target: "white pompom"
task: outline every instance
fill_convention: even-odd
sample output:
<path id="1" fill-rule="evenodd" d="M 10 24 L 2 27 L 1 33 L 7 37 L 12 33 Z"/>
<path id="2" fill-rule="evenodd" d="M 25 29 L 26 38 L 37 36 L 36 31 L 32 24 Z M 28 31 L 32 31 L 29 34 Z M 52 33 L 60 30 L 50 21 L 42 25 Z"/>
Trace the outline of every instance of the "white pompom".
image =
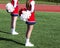
<path id="1" fill-rule="evenodd" d="M 8 12 L 13 12 L 14 10 L 14 8 L 12 4 L 11 3 L 7 3 L 6 6 L 6 10 L 7 8 Z"/>
<path id="2" fill-rule="evenodd" d="M 31 12 L 27 10 L 28 11 L 22 11 L 22 13 L 20 17 L 21 20 L 26 21 L 30 18 L 31 14 Z"/>

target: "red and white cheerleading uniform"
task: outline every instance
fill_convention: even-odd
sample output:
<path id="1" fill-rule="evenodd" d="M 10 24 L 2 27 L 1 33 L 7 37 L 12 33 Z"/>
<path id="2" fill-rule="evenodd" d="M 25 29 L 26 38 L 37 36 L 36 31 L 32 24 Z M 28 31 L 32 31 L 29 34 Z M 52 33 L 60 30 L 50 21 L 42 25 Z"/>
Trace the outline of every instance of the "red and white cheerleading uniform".
<path id="1" fill-rule="evenodd" d="M 14 10 L 11 14 L 13 15 L 11 16 L 18 16 L 18 0 L 12 0 L 11 2 L 14 8 Z"/>
<path id="2" fill-rule="evenodd" d="M 26 22 L 26 23 L 32 25 L 30 24 L 35 24 L 36 21 L 35 20 L 34 10 L 35 6 L 34 8 L 35 4 L 35 1 L 33 0 L 29 0 L 30 2 L 30 8 L 26 10 L 32 11 L 31 12 L 31 16 L 30 17 Z"/>

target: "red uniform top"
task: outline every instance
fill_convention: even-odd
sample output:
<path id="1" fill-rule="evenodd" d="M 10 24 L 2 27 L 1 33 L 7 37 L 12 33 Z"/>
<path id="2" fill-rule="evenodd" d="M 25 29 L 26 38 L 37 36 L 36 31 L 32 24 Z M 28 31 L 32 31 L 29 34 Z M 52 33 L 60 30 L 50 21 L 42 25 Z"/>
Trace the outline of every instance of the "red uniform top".
<path id="1" fill-rule="evenodd" d="M 31 2 L 35 0 L 29 0 L 30 2 L 30 7 L 26 8 L 28 7 L 21 9 L 19 12 L 20 17 L 22 13 L 22 11 L 26 11 L 27 10 L 31 11 L 31 15 L 30 18 L 25 22 L 28 24 L 35 24 L 36 21 L 35 20 L 34 9 L 34 5 L 32 5 L 33 3 Z"/>
<path id="2" fill-rule="evenodd" d="M 14 7 L 15 10 L 11 13 L 15 14 L 18 14 L 18 0 L 12 0 L 11 2 Z"/>
<path id="3" fill-rule="evenodd" d="M 27 22 L 35 22 L 35 20 L 34 9 L 33 10 L 31 13 L 31 15 Z M 35 0 L 28 0 L 30 1 L 30 8 L 26 10 L 30 10 L 31 12 L 33 5 L 32 7 L 31 2 Z"/>

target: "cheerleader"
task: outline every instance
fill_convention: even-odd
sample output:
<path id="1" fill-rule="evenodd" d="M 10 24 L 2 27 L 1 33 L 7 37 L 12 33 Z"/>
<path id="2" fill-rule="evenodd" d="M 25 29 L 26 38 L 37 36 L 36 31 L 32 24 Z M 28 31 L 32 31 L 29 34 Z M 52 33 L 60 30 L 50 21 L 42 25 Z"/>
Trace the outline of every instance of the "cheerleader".
<path id="1" fill-rule="evenodd" d="M 12 11 L 11 14 L 11 31 L 12 35 L 16 35 L 19 34 L 15 31 L 17 18 L 18 16 L 18 0 L 11 0 L 11 4 L 13 5 L 14 9 L 13 13 Z"/>
<path id="2" fill-rule="evenodd" d="M 26 41 L 25 46 L 30 46 L 31 47 L 35 45 L 31 43 L 30 40 L 31 33 L 33 29 L 35 23 L 36 23 L 35 19 L 34 10 L 35 1 L 33 0 L 26 0 L 26 9 L 30 11 L 31 12 L 31 16 L 30 17 L 26 22 L 27 26 L 26 37 Z"/>

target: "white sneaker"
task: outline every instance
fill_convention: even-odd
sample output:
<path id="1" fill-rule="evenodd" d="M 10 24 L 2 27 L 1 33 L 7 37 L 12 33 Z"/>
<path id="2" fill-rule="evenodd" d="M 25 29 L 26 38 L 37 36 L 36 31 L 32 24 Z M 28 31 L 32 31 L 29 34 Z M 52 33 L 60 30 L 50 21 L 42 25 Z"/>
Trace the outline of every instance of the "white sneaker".
<path id="1" fill-rule="evenodd" d="M 12 35 L 18 35 L 20 33 L 14 32 L 12 32 Z"/>
<path id="2" fill-rule="evenodd" d="M 35 45 L 33 44 L 29 42 L 28 42 L 24 45 L 27 47 L 33 47 Z"/>

